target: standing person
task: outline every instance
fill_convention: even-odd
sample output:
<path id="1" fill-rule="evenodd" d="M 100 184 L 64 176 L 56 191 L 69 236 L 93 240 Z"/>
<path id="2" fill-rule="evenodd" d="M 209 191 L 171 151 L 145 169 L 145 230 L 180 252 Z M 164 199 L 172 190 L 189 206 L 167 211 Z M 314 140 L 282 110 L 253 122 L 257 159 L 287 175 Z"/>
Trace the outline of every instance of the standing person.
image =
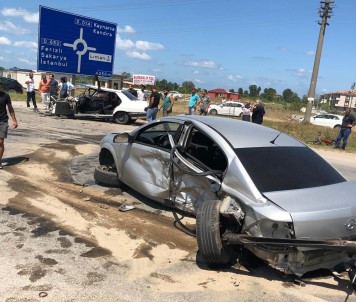
<path id="1" fill-rule="evenodd" d="M 161 96 L 157 91 L 157 89 L 156 87 L 152 87 L 152 91 L 149 102 L 147 112 L 147 120 L 150 124 L 153 120 L 155 120 L 157 116 L 158 108 Z"/>
<path id="2" fill-rule="evenodd" d="M 128 91 L 137 98 L 138 96 L 137 92 L 130 83 Z"/>
<path id="3" fill-rule="evenodd" d="M 208 112 L 208 110 L 210 106 L 210 98 L 207 93 L 207 90 L 205 89 L 202 90 L 202 96 L 201 94 L 200 100 L 198 104 L 198 105 L 201 104 L 200 109 L 199 108 L 200 115 L 202 115 L 206 116 Z"/>
<path id="4" fill-rule="evenodd" d="M 66 98 L 68 95 L 68 87 L 66 77 L 61 77 L 60 82 L 61 80 L 60 94 L 60 98 Z"/>
<path id="5" fill-rule="evenodd" d="M 9 94 L 8 94 L 3 91 L 2 92 L 2 87 L 0 87 L 0 169 L 3 169 L 2 163 L 1 163 L 5 148 L 4 145 L 4 141 L 7 137 L 9 124 L 8 126 L 8 120 L 9 118 L 7 112 L 7 108 L 12 119 L 13 129 L 17 128 L 18 126 L 14 111 Z"/>
<path id="6" fill-rule="evenodd" d="M 57 97 L 58 95 L 59 86 L 57 80 L 55 80 L 54 75 L 55 74 L 50 74 L 49 78 L 50 80 L 49 79 L 50 91 L 50 99 L 52 96 Z"/>
<path id="7" fill-rule="evenodd" d="M 172 112 L 172 108 L 174 104 L 174 98 L 172 94 L 170 96 L 168 90 L 169 89 L 164 89 L 164 96 L 163 103 L 158 109 L 159 111 L 162 107 L 163 113 L 163 117 L 168 116 Z"/>
<path id="8" fill-rule="evenodd" d="M 355 126 L 356 122 L 355 115 L 351 114 L 351 110 L 350 108 L 346 108 L 345 110 L 345 114 L 343 118 L 341 128 L 337 137 L 334 148 L 335 148 L 339 149 L 340 147 L 339 146 L 342 139 L 343 141 L 342 146 L 341 146 L 341 150 L 345 150 L 348 140 L 348 138 L 351 133 L 351 129 Z"/>
<path id="9" fill-rule="evenodd" d="M 256 102 L 251 109 L 252 113 L 252 123 L 261 124 L 263 123 L 263 117 L 265 113 L 264 107 L 260 101 L 261 100 L 256 100 Z"/>
<path id="10" fill-rule="evenodd" d="M 65 77 L 65 79 L 68 89 L 67 95 L 69 96 L 69 95 L 73 97 L 75 96 L 75 87 L 72 83 L 67 80 L 67 77 Z"/>
<path id="11" fill-rule="evenodd" d="M 42 100 L 43 108 L 44 109 L 46 110 L 47 109 L 47 105 L 49 101 L 50 93 L 50 83 L 47 79 L 46 75 L 44 73 L 41 77 L 41 81 L 40 81 L 38 89 Z"/>
<path id="12" fill-rule="evenodd" d="M 35 92 L 35 86 L 33 76 L 33 72 L 30 72 L 28 77 L 26 78 L 25 83 L 27 85 L 26 89 L 27 93 L 27 108 L 30 108 L 30 101 L 31 99 L 34 107 L 34 110 L 37 111 L 36 97 Z"/>
<path id="13" fill-rule="evenodd" d="M 250 112 L 251 106 L 250 101 L 247 101 L 243 107 L 242 105 L 242 119 L 243 121 L 247 121 L 250 122 L 251 110 Z"/>
<path id="14" fill-rule="evenodd" d="M 196 107 L 200 99 L 197 93 L 195 87 L 194 89 L 193 87 L 192 92 L 188 105 L 188 114 L 191 115 L 195 115 L 196 109 Z"/>
<path id="15" fill-rule="evenodd" d="M 141 89 L 139 91 L 138 89 L 137 96 L 138 100 L 145 101 L 146 101 L 147 96 L 145 90 L 146 86 L 145 85 L 141 85 Z"/>

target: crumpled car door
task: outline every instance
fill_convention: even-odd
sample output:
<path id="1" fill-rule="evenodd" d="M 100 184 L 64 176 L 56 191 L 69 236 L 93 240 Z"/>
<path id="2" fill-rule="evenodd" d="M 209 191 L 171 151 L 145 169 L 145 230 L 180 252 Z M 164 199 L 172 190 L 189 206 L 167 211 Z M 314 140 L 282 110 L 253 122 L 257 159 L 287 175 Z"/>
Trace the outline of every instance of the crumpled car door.
<path id="1" fill-rule="evenodd" d="M 170 159 L 174 161 L 174 163 L 171 172 L 171 186 L 170 199 L 176 207 L 188 212 L 195 213 L 200 204 L 207 200 L 213 200 L 218 199 L 217 194 L 221 185 L 220 179 L 215 174 L 207 174 L 200 161 L 189 158 L 185 152 L 179 152 L 180 146 L 175 146 L 175 150 L 173 150 L 174 157 Z"/>
<path id="2" fill-rule="evenodd" d="M 124 157 L 122 160 L 121 169 L 122 173 L 121 180 L 128 185 L 140 193 L 157 201 L 162 202 L 169 197 L 169 181 L 170 153 L 166 151 L 146 145 L 134 143 L 128 147 L 125 153 L 130 155 Z"/>

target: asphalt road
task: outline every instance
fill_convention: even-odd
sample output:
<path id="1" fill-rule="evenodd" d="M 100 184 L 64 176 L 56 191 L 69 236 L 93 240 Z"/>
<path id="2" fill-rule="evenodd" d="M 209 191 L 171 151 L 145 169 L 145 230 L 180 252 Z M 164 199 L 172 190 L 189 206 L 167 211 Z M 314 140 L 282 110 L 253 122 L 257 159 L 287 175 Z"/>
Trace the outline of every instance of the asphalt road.
<path id="1" fill-rule="evenodd" d="M 0 173 L 0 232 L 1 238 L 0 261 L 0 301 L 16 302 L 21 301 L 328 301 L 356 301 L 355 294 L 345 273 L 317 272 L 296 281 L 273 269 L 246 253 L 242 253 L 238 263 L 231 267 L 217 269 L 205 266 L 200 260 L 195 239 L 175 227 L 171 210 L 157 205 L 129 188 L 107 188 L 96 185 L 93 179 L 93 169 L 97 163 L 98 143 L 106 133 L 132 128 L 145 122 L 140 120 L 133 126 L 121 126 L 107 122 L 62 119 L 35 113 L 26 109 L 24 104 L 15 103 L 15 107 L 19 122 L 19 129 L 11 131 L 6 143 L 5 161 L 7 165 Z M 328 160 L 348 178 L 356 180 L 356 163 L 341 161 L 331 156 Z M 127 212 L 118 212 L 119 206 L 126 203 L 134 204 L 135 210 Z"/>

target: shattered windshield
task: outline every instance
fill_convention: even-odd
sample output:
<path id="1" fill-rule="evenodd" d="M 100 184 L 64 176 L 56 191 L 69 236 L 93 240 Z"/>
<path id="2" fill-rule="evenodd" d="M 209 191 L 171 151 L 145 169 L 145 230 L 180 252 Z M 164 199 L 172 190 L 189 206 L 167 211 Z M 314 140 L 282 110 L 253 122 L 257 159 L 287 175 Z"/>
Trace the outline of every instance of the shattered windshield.
<path id="1" fill-rule="evenodd" d="M 334 184 L 346 181 L 334 168 L 310 149 L 305 147 L 265 147 L 261 148 L 243 148 L 234 150 L 258 189 L 262 192 L 266 192 L 299 189 L 323 186 Z"/>

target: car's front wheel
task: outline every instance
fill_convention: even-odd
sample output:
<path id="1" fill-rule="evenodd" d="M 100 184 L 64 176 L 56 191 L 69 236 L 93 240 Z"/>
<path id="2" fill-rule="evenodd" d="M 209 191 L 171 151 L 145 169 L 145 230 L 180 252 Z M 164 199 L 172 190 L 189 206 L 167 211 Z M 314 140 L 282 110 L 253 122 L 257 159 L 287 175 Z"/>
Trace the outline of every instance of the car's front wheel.
<path id="1" fill-rule="evenodd" d="M 122 124 L 128 124 L 130 121 L 130 116 L 125 112 L 118 112 L 114 115 L 114 119 L 115 123 Z"/>
<path id="2" fill-rule="evenodd" d="M 224 233 L 225 229 L 221 221 L 221 216 L 219 211 L 222 201 L 218 200 L 210 200 L 204 202 L 198 209 L 196 219 L 197 230 L 196 231 L 197 240 L 199 251 L 207 263 L 212 264 L 224 265 L 229 263 L 232 259 L 232 253 L 230 247 L 222 244 L 221 237 L 223 233 Z"/>
<path id="3" fill-rule="evenodd" d="M 94 174 L 94 178 L 97 183 L 102 184 L 109 186 L 118 186 L 121 184 L 118 178 L 117 171 L 111 167 L 107 165 L 100 165 L 95 168 Z"/>
<path id="4" fill-rule="evenodd" d="M 212 109 L 208 112 L 212 115 L 217 115 L 217 110 L 216 109 Z"/>

